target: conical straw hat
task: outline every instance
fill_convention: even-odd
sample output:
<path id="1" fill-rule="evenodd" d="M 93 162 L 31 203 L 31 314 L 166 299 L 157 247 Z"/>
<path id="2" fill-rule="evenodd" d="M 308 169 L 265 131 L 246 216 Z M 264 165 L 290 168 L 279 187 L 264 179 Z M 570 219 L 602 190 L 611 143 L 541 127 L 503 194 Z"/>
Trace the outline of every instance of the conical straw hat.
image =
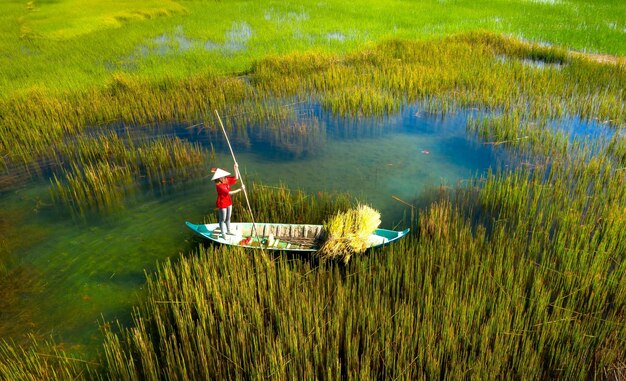
<path id="1" fill-rule="evenodd" d="M 213 181 L 220 178 L 231 175 L 230 173 L 220 168 L 217 168 L 211 180 Z"/>

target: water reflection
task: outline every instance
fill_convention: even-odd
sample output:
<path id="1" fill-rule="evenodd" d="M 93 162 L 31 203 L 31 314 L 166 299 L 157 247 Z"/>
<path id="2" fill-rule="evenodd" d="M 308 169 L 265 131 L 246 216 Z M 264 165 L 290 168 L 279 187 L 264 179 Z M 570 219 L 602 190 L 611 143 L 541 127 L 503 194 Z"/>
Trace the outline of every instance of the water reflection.
<path id="1" fill-rule="evenodd" d="M 265 128 L 256 128 L 253 134 L 253 140 L 258 144 L 259 150 L 269 157 L 290 158 L 296 159 L 318 154 L 322 150 L 326 143 L 326 127 L 320 123 L 317 118 L 310 118 L 309 120 L 280 122 Z"/>

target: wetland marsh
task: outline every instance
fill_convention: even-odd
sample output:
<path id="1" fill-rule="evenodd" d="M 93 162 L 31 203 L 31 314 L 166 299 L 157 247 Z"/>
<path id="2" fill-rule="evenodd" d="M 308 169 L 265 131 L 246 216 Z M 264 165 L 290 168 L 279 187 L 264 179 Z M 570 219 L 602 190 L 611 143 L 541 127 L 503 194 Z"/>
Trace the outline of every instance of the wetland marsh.
<path id="1" fill-rule="evenodd" d="M 25 188 L 4 196 L 3 203 L 21 211 L 22 220 L 14 222 L 13 230 L 40 232 L 36 238 L 30 234 L 14 238 L 15 242 L 28 241 L 24 249 L 13 251 L 8 259 L 18 268 L 35 272 L 43 287 L 29 296 L 28 308 L 47 312 L 31 323 L 41 332 L 52 332 L 65 342 L 79 344 L 98 342 L 98 319 L 124 319 L 137 300 L 145 277 L 143 271 L 153 269 L 156 263 L 191 248 L 190 235 L 184 228 L 184 220 L 200 221 L 206 217 L 214 218 L 215 188 L 208 178 L 210 168 L 217 165 L 230 166 L 232 162 L 222 137 L 205 133 L 197 128 L 188 129 L 170 126 L 159 128 L 158 139 L 166 138 L 166 132 L 208 150 L 213 145 L 214 156 L 197 166 L 203 169 L 196 180 L 186 182 L 174 174 L 175 182 L 167 181 L 154 189 L 149 182 L 122 185 L 136 190 L 131 195 L 127 189 L 108 189 L 108 193 L 120 193 L 106 198 L 109 208 L 101 208 L 92 195 L 55 203 L 57 181 L 29 183 Z M 412 204 L 426 190 L 453 186 L 493 167 L 504 166 L 514 162 L 505 152 L 484 144 L 465 132 L 466 113 L 446 117 L 430 116 L 414 105 L 402 113 L 386 118 L 374 118 L 357 121 L 336 119 L 329 114 L 306 113 L 304 121 L 321 120 L 320 137 L 314 141 L 315 152 L 293 154 L 294 147 L 300 152 L 305 146 L 291 143 L 282 150 L 262 137 L 230 135 L 246 178 L 272 189 L 280 186 L 314 195 L 318 193 L 336 194 L 345 192 L 371 204 L 383 213 L 385 226 L 411 223 L 403 221 L 408 208 L 391 196 Z M 268 126 L 250 128 L 250 135 L 264 131 Z M 258 208 L 281 209 L 274 201 Z M 14 316 L 7 315 L 3 325 L 10 325 Z M 237 220 L 249 218 L 241 211 L 236 216 Z M 43 204 L 37 212 L 32 208 L 39 200 Z M 64 189 L 76 191 L 74 186 L 64 185 Z M 74 203 L 85 206 L 72 209 Z"/>
<path id="2" fill-rule="evenodd" d="M 298 6 L 265 2 L 147 2 L 141 6 L 121 1 L 88 9 L 65 27 L 54 14 L 68 12 L 69 2 L 8 4 L 3 45 L 18 55 L 3 57 L 0 106 L 0 376 L 13 379 L 172 379 L 429 378 L 620 379 L 626 376 L 626 143 L 624 36 L 623 6 L 606 2 L 515 1 L 512 5 L 496 2 L 360 3 L 362 10 L 335 1 Z M 207 245 L 185 230 L 184 221 L 215 221 L 214 192 L 207 169 L 233 165 L 214 117 L 214 109 L 222 115 L 248 185 L 257 221 L 320 224 L 332 213 L 363 201 L 382 212 L 383 228 L 412 227 L 411 235 L 393 246 L 352 259 L 348 265 L 288 255 L 269 257 L 243 250 Z M 236 199 L 235 218 L 246 219 L 243 201 Z M 551 22 L 531 24 L 528 15 L 547 16 Z M 573 49 L 613 55 L 609 61 Z"/>

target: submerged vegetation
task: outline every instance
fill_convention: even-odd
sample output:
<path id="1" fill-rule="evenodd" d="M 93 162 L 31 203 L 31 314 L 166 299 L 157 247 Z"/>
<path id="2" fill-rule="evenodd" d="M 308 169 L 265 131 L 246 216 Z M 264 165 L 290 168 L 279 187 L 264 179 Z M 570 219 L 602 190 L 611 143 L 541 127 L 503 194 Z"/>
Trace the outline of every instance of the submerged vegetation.
<path id="1" fill-rule="evenodd" d="M 17 380 L 48 380 L 89 379 L 97 374 L 92 370 L 99 364 L 74 357 L 64 351 L 62 347 L 50 341 L 40 341 L 31 335 L 28 347 L 23 347 L 4 341 L 0 341 L 0 374 L 4 379 Z"/>
<path id="2" fill-rule="evenodd" d="M 0 338 L 11 337 L 21 339 L 20 334 L 26 326 L 32 331 L 36 331 L 35 318 L 38 313 L 37 309 L 26 307 L 22 299 L 42 291 L 40 275 L 36 270 L 27 266 L 21 266 L 16 264 L 12 254 L 28 250 L 33 242 L 44 238 L 49 233 L 45 227 L 37 229 L 32 227 L 25 228 L 21 226 L 24 218 L 24 213 L 14 207 L 3 206 L 0 210 L 0 316 L 4 324 L 0 324 Z M 28 236 L 29 240 L 24 240 L 23 236 Z M 18 344 L 24 344 L 21 340 L 17 340 Z"/>

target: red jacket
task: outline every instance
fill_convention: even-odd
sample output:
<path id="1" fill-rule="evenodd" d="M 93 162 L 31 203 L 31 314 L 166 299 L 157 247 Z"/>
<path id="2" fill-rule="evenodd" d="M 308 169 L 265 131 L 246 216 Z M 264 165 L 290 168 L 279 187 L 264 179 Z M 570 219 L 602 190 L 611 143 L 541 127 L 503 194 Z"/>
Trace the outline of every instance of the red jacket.
<path id="1" fill-rule="evenodd" d="M 229 193 L 230 191 L 230 186 L 236 183 L 237 179 L 231 176 L 226 177 L 227 181 L 226 183 L 220 183 L 216 184 L 217 196 L 216 206 L 220 209 L 228 207 L 232 205 L 232 201 Z"/>

